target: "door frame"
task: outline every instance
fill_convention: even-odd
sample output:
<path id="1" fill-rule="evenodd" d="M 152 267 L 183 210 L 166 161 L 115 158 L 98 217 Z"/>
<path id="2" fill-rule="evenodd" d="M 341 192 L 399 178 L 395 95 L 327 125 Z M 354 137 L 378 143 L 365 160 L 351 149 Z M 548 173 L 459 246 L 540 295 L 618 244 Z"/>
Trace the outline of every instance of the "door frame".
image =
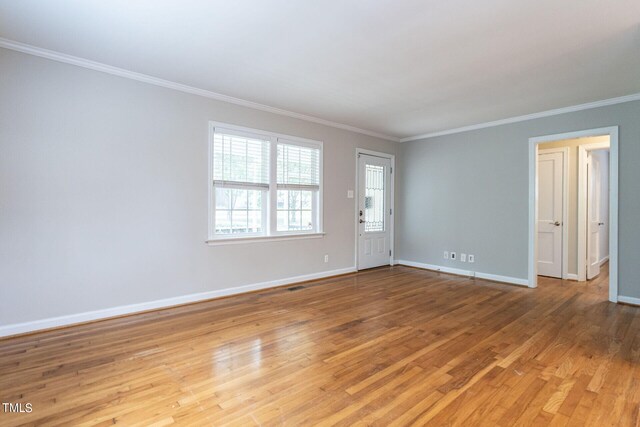
<path id="1" fill-rule="evenodd" d="M 618 155 L 619 149 L 618 126 L 598 128 L 529 138 L 529 241 L 528 286 L 532 288 L 537 287 L 537 214 L 536 210 L 538 193 L 536 178 L 537 174 L 537 167 L 538 145 L 545 142 L 594 136 L 603 136 L 608 135 L 610 139 L 610 166 L 609 171 L 610 193 L 610 225 L 609 232 L 610 260 L 609 301 L 618 303 Z"/>
<path id="2" fill-rule="evenodd" d="M 562 177 L 563 181 L 562 188 L 562 224 L 563 228 L 562 233 L 562 265 L 561 276 L 563 280 L 568 280 L 568 242 L 569 238 L 568 215 L 568 199 L 569 185 L 568 181 L 569 175 L 569 156 L 570 152 L 568 147 L 558 147 L 560 148 L 540 149 L 538 151 L 538 155 L 542 154 L 563 153 L 562 172 Z M 537 209 L 538 199 L 536 196 L 536 207 Z M 536 158 L 537 163 L 540 158 Z"/>
<path id="3" fill-rule="evenodd" d="M 395 247 L 394 234 L 395 212 L 395 200 L 394 196 L 396 168 L 395 163 L 395 155 L 387 153 L 379 152 L 361 148 L 356 148 L 355 157 L 355 184 L 354 215 L 355 237 L 355 248 L 354 261 L 355 269 L 358 270 L 359 266 L 359 230 L 358 223 L 359 217 L 358 213 L 359 199 L 359 158 L 360 154 L 389 159 L 391 164 L 390 179 L 390 207 L 391 211 L 390 220 L 390 241 L 389 245 L 391 253 L 389 263 L 392 267 L 394 265 Z"/>
<path id="4" fill-rule="evenodd" d="M 611 143 L 602 142 L 596 143 L 580 145 L 578 149 L 578 225 L 577 229 L 578 237 L 577 241 L 578 271 L 578 280 L 583 282 L 587 280 L 587 228 L 587 198 L 586 167 L 588 152 L 600 149 L 609 149 L 610 153 L 610 169 L 611 167 Z M 611 234 L 611 217 L 607 225 L 609 228 L 609 234 Z"/>

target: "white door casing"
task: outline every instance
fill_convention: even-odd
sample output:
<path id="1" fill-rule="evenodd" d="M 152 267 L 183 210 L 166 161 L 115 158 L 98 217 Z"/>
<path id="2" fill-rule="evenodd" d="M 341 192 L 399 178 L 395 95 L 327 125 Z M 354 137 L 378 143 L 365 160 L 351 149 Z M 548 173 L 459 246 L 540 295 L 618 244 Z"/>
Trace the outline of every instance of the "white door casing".
<path id="1" fill-rule="evenodd" d="M 357 217 L 358 237 L 358 270 L 390 264 L 391 249 L 391 201 L 390 194 L 391 178 L 391 159 L 363 154 L 358 154 L 358 213 Z"/>
<path id="2" fill-rule="evenodd" d="M 602 191 L 601 184 L 602 180 L 600 175 L 601 168 L 597 157 L 592 155 L 593 151 L 589 151 L 586 164 L 587 178 L 587 279 L 589 280 L 599 275 L 600 271 L 600 233 L 601 229 L 605 224 L 601 220 L 601 197 Z"/>
<path id="3" fill-rule="evenodd" d="M 563 170 L 564 154 L 560 152 L 542 153 L 538 155 L 538 227 L 538 254 L 537 258 L 539 275 L 562 278 L 563 242 Z"/>
<path id="4" fill-rule="evenodd" d="M 611 127 L 596 128 L 538 136 L 529 137 L 529 212 L 528 286 L 536 289 L 538 282 L 538 268 L 537 257 L 538 253 L 537 212 L 538 187 L 537 178 L 539 144 L 556 141 L 596 136 L 609 136 L 609 141 L 605 144 L 589 144 L 578 146 L 578 188 L 578 254 L 584 254 L 586 250 L 586 198 L 579 195 L 586 193 L 584 187 L 586 183 L 584 165 L 587 150 L 600 149 L 609 149 L 608 171 L 609 181 L 609 217 L 608 222 L 609 236 L 609 301 L 615 303 L 619 301 L 618 288 L 618 205 L 619 141 L 619 126 L 609 126 Z M 586 280 L 586 256 L 578 256 L 578 274 L 579 280 Z"/>

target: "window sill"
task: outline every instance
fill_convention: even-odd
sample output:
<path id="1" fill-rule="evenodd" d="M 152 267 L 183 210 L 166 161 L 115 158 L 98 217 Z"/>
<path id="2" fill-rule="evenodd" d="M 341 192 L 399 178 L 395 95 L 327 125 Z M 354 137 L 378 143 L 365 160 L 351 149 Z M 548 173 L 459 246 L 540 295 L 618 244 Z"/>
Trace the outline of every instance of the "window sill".
<path id="1" fill-rule="evenodd" d="M 314 233 L 292 234 L 287 235 L 265 236 L 240 237 L 224 238 L 216 238 L 205 241 L 206 245 L 213 246 L 249 243 L 268 242 L 292 240 L 308 239 L 323 238 L 326 233 L 321 232 L 319 233 Z"/>

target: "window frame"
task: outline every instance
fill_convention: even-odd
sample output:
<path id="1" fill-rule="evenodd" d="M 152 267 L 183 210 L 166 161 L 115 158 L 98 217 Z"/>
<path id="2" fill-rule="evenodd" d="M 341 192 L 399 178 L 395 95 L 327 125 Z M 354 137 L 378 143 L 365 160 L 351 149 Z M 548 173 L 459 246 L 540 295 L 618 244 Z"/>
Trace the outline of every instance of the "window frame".
<path id="1" fill-rule="evenodd" d="M 263 241 L 286 240 L 301 238 L 315 238 L 324 236 L 323 219 L 323 142 L 315 140 L 218 122 L 209 121 L 208 178 L 208 238 L 205 243 L 212 245 L 231 243 L 240 243 L 244 241 Z M 246 137 L 256 138 L 268 141 L 268 188 L 265 192 L 266 206 L 263 200 L 263 233 L 220 234 L 215 232 L 215 221 L 216 209 L 215 192 L 217 188 L 214 184 L 214 142 L 216 131 Z M 283 144 L 303 146 L 319 150 L 318 173 L 319 182 L 316 197 L 312 197 L 312 215 L 314 222 L 314 226 L 311 230 L 277 231 L 277 146 L 279 142 Z"/>

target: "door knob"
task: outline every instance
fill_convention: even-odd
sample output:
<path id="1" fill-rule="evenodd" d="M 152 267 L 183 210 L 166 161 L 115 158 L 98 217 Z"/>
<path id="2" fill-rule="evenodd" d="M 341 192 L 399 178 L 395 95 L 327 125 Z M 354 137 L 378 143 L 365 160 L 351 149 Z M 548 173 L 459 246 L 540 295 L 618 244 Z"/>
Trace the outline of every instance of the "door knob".
<path id="1" fill-rule="evenodd" d="M 549 224 L 556 226 L 560 226 L 562 224 L 558 221 L 554 221 L 556 222 L 550 222 Z"/>
<path id="2" fill-rule="evenodd" d="M 600 226 L 604 225 L 604 222 L 599 222 L 598 225 Z"/>
<path id="3" fill-rule="evenodd" d="M 364 223 L 365 222 L 362 218 L 361 220 L 360 218 L 359 223 Z"/>

